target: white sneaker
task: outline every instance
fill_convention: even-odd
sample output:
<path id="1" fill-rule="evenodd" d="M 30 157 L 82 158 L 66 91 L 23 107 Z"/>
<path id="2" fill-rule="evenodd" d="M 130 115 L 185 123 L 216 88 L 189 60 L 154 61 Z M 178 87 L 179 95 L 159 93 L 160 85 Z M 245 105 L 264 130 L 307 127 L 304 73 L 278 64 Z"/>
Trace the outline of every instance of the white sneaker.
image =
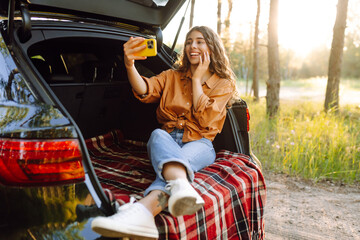
<path id="1" fill-rule="evenodd" d="M 168 208 L 170 213 L 175 217 L 185 215 L 191 215 L 197 212 L 204 205 L 204 201 L 201 197 L 192 186 L 186 179 L 178 179 L 174 180 L 170 180 L 166 186 L 167 189 L 170 190 L 171 195 L 168 201 Z"/>
<path id="2" fill-rule="evenodd" d="M 97 217 L 93 220 L 91 224 L 92 230 L 106 237 L 128 237 L 132 239 L 145 239 L 149 240 L 158 239 L 159 236 L 157 228 L 155 224 L 154 217 L 150 213 L 146 211 L 143 206 L 139 205 L 140 203 L 132 204 L 135 199 L 131 199 L 129 203 L 120 206 L 117 213 L 109 217 Z"/>

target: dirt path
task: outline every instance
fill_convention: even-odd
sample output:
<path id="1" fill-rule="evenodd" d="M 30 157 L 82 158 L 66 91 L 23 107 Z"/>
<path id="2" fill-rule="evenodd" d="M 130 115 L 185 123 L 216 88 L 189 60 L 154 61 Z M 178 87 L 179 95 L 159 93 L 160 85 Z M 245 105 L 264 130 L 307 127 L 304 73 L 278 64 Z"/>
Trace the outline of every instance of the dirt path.
<path id="1" fill-rule="evenodd" d="M 266 172 L 264 173 L 267 187 L 267 199 L 265 217 L 266 240 L 290 239 L 313 240 L 325 240 L 334 239 L 338 240 L 349 239 L 360 240 L 360 186 L 345 186 L 328 182 L 318 183 L 314 183 L 289 177 L 285 175 Z"/>
<path id="2" fill-rule="evenodd" d="M 317 85 L 305 87 L 301 87 L 281 86 L 280 91 L 280 100 L 291 101 L 297 100 L 306 101 L 318 102 L 322 103 L 325 101 L 326 85 L 326 81 L 321 85 Z M 358 97 L 360 94 L 360 89 L 352 89 L 348 87 L 340 86 L 339 96 L 339 100 L 340 106 L 348 104 L 352 104 L 359 105 L 360 103 L 360 98 Z M 260 98 L 266 98 L 266 85 L 260 85 L 259 94 Z M 245 94 L 245 89 L 244 85 L 239 87 L 241 94 Z"/>

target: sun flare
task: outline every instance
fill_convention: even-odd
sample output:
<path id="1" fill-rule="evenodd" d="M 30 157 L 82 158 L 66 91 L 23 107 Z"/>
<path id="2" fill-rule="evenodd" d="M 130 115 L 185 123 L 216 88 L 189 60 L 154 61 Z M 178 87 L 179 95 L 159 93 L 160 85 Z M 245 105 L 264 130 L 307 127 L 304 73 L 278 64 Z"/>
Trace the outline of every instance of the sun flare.
<path id="1" fill-rule="evenodd" d="M 284 48 L 293 50 L 296 54 L 304 57 L 314 49 L 320 46 L 330 46 L 332 38 L 333 28 L 336 16 L 336 8 L 337 0 L 279 0 L 278 19 L 279 46 Z M 242 2 L 244 1 L 233 1 L 233 11 L 231 17 L 231 36 L 234 40 L 240 31 L 242 36 L 247 36 L 252 37 L 254 23 L 257 6 L 256 1 Z M 194 25 L 206 25 L 216 30 L 217 22 L 216 16 L 217 6 L 217 1 L 197 0 L 195 6 L 195 12 Z M 165 39 L 172 43 L 181 18 L 183 16 L 186 6 L 184 6 L 180 12 L 164 31 Z M 268 21 L 269 7 L 269 0 L 261 4 L 260 29 L 262 34 L 266 34 Z M 223 19 L 227 13 L 227 1 L 223 1 Z M 186 32 L 187 31 L 183 30 L 178 42 L 182 43 Z M 189 25 L 188 16 L 185 20 L 184 26 Z M 204 6 L 208 7 L 209 11 L 202 11 Z M 209 18 L 209 15 L 213 16 Z"/>
<path id="2" fill-rule="evenodd" d="M 291 49 L 297 54 L 304 56 L 315 48 L 325 44 L 330 45 L 332 37 L 332 29 L 335 21 L 336 13 L 336 0 L 315 0 L 317 1 L 309 0 L 297 1 L 293 0 L 279 1 L 279 45 L 287 49 Z"/>

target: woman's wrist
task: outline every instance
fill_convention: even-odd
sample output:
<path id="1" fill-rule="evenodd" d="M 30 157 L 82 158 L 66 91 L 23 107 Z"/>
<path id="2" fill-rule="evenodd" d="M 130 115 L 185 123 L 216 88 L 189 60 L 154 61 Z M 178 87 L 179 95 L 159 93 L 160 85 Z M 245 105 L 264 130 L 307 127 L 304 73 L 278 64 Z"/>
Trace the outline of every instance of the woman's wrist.
<path id="1" fill-rule="evenodd" d="M 131 70 L 135 67 L 134 63 L 125 63 L 125 67 L 127 71 L 130 70 Z"/>
<path id="2" fill-rule="evenodd" d="M 201 85 L 201 78 L 195 77 L 193 77 L 192 80 L 193 83 L 197 83 Z"/>

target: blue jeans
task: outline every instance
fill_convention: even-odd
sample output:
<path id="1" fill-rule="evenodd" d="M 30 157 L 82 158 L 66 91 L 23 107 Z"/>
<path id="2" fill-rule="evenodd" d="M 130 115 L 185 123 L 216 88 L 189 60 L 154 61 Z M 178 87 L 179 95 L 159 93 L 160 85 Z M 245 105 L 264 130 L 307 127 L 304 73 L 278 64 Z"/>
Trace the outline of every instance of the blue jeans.
<path id="1" fill-rule="evenodd" d="M 165 189 L 166 181 L 162 175 L 162 171 L 164 164 L 171 162 L 175 162 L 183 164 L 187 171 L 188 179 L 191 183 L 194 179 L 194 173 L 211 164 L 215 161 L 216 154 L 211 141 L 205 138 L 190 142 L 184 143 L 182 142 L 183 130 L 176 129 L 170 133 L 168 133 L 164 130 L 160 129 L 155 129 L 152 133 L 147 145 L 148 154 L 156 174 L 156 180 L 145 190 L 144 195 L 146 196 L 151 190 L 161 190 L 169 195 L 169 191 Z"/>

